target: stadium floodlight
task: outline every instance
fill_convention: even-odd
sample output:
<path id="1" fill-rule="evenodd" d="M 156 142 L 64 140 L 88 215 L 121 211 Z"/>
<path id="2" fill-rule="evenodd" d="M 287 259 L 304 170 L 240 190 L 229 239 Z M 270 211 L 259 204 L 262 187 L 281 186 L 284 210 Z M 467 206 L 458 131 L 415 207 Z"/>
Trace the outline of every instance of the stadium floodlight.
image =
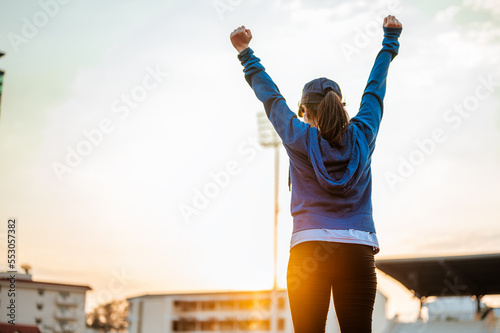
<path id="1" fill-rule="evenodd" d="M 257 116 L 258 116 L 258 124 L 259 138 L 259 142 L 262 146 L 267 147 L 273 146 L 276 147 L 280 145 L 281 141 L 273 126 L 269 120 L 265 112 L 259 112 Z"/>

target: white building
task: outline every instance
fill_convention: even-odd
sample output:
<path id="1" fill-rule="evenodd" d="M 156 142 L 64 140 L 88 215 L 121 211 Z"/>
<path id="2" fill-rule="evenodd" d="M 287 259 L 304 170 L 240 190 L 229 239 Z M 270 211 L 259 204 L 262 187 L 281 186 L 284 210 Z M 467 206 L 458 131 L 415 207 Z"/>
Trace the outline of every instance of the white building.
<path id="1" fill-rule="evenodd" d="M 165 294 L 155 295 L 146 295 L 129 298 L 129 333 L 206 332 L 240 332 L 244 331 L 261 332 L 293 332 L 293 328 L 286 289 L 279 289 L 274 295 L 272 290 L 256 291 L 239 291 Z M 385 309 L 387 298 L 379 292 L 377 292 L 373 321 L 374 332 L 381 332 L 386 323 L 385 314 Z M 331 302 L 326 328 L 326 332 L 340 332 L 338 326 L 333 305 Z"/>
<path id="2" fill-rule="evenodd" d="M 87 286 L 56 283 L 36 281 L 32 280 L 31 274 L 15 274 L 15 283 L 10 273 L 0 273 L 0 313 L 0 322 L 7 323 L 13 318 L 9 316 L 7 309 L 13 297 L 15 300 L 15 324 L 37 325 L 42 333 L 82 333 L 86 332 L 85 321 L 85 301 L 86 291 L 92 289 Z M 14 289 L 15 299 L 11 294 Z"/>

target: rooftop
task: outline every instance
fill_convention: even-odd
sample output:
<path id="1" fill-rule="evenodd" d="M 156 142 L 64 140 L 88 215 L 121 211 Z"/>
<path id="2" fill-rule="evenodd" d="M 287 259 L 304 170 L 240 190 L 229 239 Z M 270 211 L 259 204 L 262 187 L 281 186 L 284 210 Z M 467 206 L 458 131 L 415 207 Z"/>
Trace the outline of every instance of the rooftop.
<path id="1" fill-rule="evenodd" d="M 399 259 L 376 260 L 376 267 L 401 283 L 408 289 L 413 292 L 416 297 L 441 296 L 472 296 L 495 295 L 500 294 L 500 253 L 474 255 Z"/>
<path id="2" fill-rule="evenodd" d="M 67 287 L 79 288 L 87 290 L 91 290 L 92 288 L 86 285 L 80 285 L 61 283 L 48 282 L 38 281 L 34 281 L 31 274 L 12 273 L 8 272 L 0 272 L 0 282 L 5 281 L 9 281 L 11 275 L 16 275 L 16 285 L 27 284 L 31 284 L 34 286 L 39 286 L 37 285 L 49 287 L 51 286 L 58 287 L 62 286 Z M 4 333 L 1 330 L 0 333 Z"/>
<path id="3" fill-rule="evenodd" d="M 127 300 L 131 300 L 137 298 L 150 297 L 178 296 L 195 295 L 197 296 L 202 295 L 217 295 L 240 294 L 251 294 L 268 293 L 272 291 L 272 289 L 268 289 L 266 290 L 261 290 L 249 291 L 237 290 L 215 291 L 197 291 L 175 292 L 170 293 L 148 294 L 142 295 L 128 298 Z M 286 292 L 286 289 L 278 288 L 277 291 L 280 292 Z"/>

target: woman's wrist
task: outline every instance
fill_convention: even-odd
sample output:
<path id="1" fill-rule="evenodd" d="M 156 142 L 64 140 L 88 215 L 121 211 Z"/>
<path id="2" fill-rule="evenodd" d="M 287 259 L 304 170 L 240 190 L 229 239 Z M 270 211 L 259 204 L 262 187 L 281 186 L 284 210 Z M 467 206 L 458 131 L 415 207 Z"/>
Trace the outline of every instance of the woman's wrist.
<path id="1" fill-rule="evenodd" d="M 237 50 L 239 53 L 240 54 L 244 51 L 249 48 L 249 45 L 247 45 L 245 46 L 237 49 Z"/>

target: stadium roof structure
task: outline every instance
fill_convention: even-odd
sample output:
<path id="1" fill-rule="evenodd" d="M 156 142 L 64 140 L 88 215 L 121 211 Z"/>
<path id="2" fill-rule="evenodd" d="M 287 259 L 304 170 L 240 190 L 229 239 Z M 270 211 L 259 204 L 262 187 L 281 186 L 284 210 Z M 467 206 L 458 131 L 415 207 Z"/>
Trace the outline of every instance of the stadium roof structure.
<path id="1" fill-rule="evenodd" d="M 376 267 L 386 274 L 392 277 L 401 283 L 408 289 L 413 292 L 416 297 L 420 298 L 432 296 L 476 296 L 493 295 L 500 294 L 500 253 L 489 254 L 462 256 L 432 257 L 424 258 L 394 259 L 376 260 Z"/>

